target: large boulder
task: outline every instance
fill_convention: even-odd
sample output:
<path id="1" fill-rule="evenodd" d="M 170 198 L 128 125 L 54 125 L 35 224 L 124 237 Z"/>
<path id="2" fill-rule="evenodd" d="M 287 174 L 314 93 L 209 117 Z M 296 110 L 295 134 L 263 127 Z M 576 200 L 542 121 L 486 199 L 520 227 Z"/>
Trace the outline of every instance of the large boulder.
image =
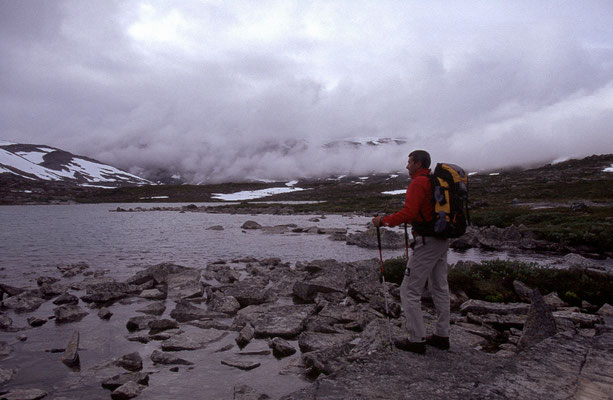
<path id="1" fill-rule="evenodd" d="M 303 331 L 305 322 L 309 316 L 315 312 L 315 306 L 311 305 L 287 305 L 285 306 L 276 306 L 270 309 L 269 312 L 259 315 L 253 323 L 255 330 L 255 336 L 260 338 L 267 337 L 273 337 L 292 338 L 297 336 Z"/>
<path id="2" fill-rule="evenodd" d="M 211 291 L 209 296 L 207 297 L 208 309 L 212 311 L 219 312 L 227 314 L 232 315 L 236 314 L 241 307 L 239 302 L 232 296 L 227 296 L 217 291 Z"/>
<path id="3" fill-rule="evenodd" d="M 201 298 L 203 297 L 204 289 L 200 281 L 200 271 L 195 269 L 190 269 L 177 274 L 171 274 L 166 277 L 167 289 L 167 294 L 170 299 L 177 301 L 184 299 Z"/>
<path id="4" fill-rule="evenodd" d="M 78 305 L 64 305 L 53 309 L 56 320 L 56 322 L 61 323 L 73 322 L 80 321 L 84 317 L 89 314 Z"/>
<path id="5" fill-rule="evenodd" d="M 43 299 L 34 292 L 28 292 L 24 292 L 10 297 L 2 301 L 2 307 L 14 310 L 14 311 L 19 313 L 24 312 L 30 312 L 36 310 L 46 301 Z"/>
<path id="6" fill-rule="evenodd" d="M 555 321 L 550 308 L 546 303 L 539 291 L 536 288 L 531 295 L 531 304 L 523 330 L 519 341 L 517 345 L 517 351 L 521 351 L 526 349 L 557 333 L 557 329 Z"/>
<path id="7" fill-rule="evenodd" d="M 258 280 L 245 280 L 236 283 L 233 285 L 220 288 L 220 291 L 225 295 L 234 297 L 239 303 L 242 308 L 250 305 L 256 305 L 275 301 L 276 297 L 275 294 Z"/>
<path id="8" fill-rule="evenodd" d="M 135 285 L 140 285 L 152 280 L 157 284 L 165 284 L 168 276 L 180 273 L 194 269 L 170 263 L 162 263 L 149 267 L 142 271 L 140 271 L 126 281 L 127 283 Z"/>

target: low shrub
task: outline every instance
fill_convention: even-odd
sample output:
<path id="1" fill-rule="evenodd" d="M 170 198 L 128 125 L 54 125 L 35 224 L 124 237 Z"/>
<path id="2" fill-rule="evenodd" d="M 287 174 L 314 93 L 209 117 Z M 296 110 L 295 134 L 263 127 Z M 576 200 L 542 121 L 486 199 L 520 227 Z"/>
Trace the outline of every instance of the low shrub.
<path id="1" fill-rule="evenodd" d="M 605 303 L 613 304 L 613 276 L 594 275 L 582 270 L 563 270 L 544 267 L 534 263 L 498 260 L 487 260 L 477 264 L 450 269 L 448 277 L 450 288 L 464 290 L 470 298 L 491 301 L 513 302 L 520 301 L 513 288 L 513 281 L 518 280 L 532 288 L 538 288 L 543 295 L 553 292 L 557 292 L 563 301 L 573 305 L 580 305 L 581 301 L 585 300 L 596 306 L 601 306 Z"/>
<path id="2" fill-rule="evenodd" d="M 384 271 L 384 275 L 386 282 L 390 282 L 398 284 L 401 284 L 403 279 L 407 261 L 406 257 L 398 257 L 385 260 L 383 264 Z"/>

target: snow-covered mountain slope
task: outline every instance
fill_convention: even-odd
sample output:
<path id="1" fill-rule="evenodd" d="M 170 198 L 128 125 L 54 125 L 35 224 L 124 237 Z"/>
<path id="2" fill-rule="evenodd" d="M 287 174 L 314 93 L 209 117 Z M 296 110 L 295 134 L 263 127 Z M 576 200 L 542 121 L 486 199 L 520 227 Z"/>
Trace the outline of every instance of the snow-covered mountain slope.
<path id="1" fill-rule="evenodd" d="M 20 144 L 3 141 L 0 141 L 0 174 L 10 174 L 33 181 L 61 181 L 86 186 L 114 187 L 124 185 L 136 185 L 151 184 L 151 182 L 145 179 L 89 158 L 72 154 L 63 150 L 44 145 Z"/>

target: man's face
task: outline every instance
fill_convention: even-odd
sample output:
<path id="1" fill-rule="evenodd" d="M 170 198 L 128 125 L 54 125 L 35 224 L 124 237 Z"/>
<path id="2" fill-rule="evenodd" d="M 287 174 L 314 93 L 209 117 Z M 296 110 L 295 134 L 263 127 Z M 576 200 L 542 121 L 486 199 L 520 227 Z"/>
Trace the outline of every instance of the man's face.
<path id="1" fill-rule="evenodd" d="M 409 172 L 409 175 L 412 176 L 417 172 L 417 170 L 421 168 L 421 163 L 419 162 L 415 162 L 413 158 L 414 157 L 409 157 L 407 166 L 406 167 Z"/>

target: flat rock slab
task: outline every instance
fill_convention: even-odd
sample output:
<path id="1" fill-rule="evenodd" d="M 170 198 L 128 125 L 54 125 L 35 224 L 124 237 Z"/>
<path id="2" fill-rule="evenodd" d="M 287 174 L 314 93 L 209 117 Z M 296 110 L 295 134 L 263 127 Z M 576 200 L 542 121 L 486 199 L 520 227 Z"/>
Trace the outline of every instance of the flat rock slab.
<path id="1" fill-rule="evenodd" d="M 497 314 L 501 315 L 514 314 L 527 314 L 530 308 L 530 304 L 522 303 L 495 303 L 479 300 L 472 299 L 467 301 L 460 306 L 460 310 L 462 313 L 466 313 L 470 312 L 476 314 Z"/>
<path id="2" fill-rule="evenodd" d="M 179 322 L 186 322 L 196 320 L 207 320 L 213 318 L 225 318 L 229 317 L 226 314 L 213 312 L 207 310 L 196 306 L 185 301 L 179 301 L 174 310 L 170 312 L 170 317 L 174 319 Z"/>
<path id="3" fill-rule="evenodd" d="M 204 292 L 204 288 L 200 282 L 200 270 L 190 269 L 177 274 L 172 274 L 167 276 L 166 281 L 168 290 L 167 294 L 169 298 L 176 301 L 189 298 L 202 298 Z"/>
<path id="4" fill-rule="evenodd" d="M 4 358 L 11 354 L 13 351 L 13 347 L 9 344 L 7 342 L 1 341 L 0 342 L 0 359 Z"/>
<path id="5" fill-rule="evenodd" d="M 570 321 L 576 325 L 578 325 L 582 328 L 594 328 L 594 325 L 603 322 L 602 318 L 596 315 L 582 313 L 578 312 L 566 311 L 553 311 L 553 317 L 557 320 L 561 319 Z"/>
<path id="6" fill-rule="evenodd" d="M 83 318 L 89 314 L 78 305 L 64 305 L 54 309 L 53 311 L 56 318 L 56 322 L 61 323 L 75 322 L 79 321 Z"/>
<path id="7" fill-rule="evenodd" d="M 78 331 L 74 331 L 71 337 L 61 358 L 62 363 L 69 367 L 75 366 L 79 364 L 79 353 L 78 355 L 79 338 L 80 336 Z"/>
<path id="8" fill-rule="evenodd" d="M 300 350 L 304 353 L 322 350 L 347 343 L 353 340 L 357 336 L 353 334 L 331 334 L 312 332 L 304 332 L 299 336 L 298 343 Z"/>
<path id="9" fill-rule="evenodd" d="M 114 400 L 125 400 L 134 398 L 138 396 L 142 391 L 145 387 L 133 381 L 129 381 L 116 389 L 111 393 L 111 398 Z"/>
<path id="10" fill-rule="evenodd" d="M 267 337 L 272 337 L 293 338 L 300 334 L 304 328 L 305 323 L 308 317 L 312 315 L 315 311 L 315 306 L 311 305 L 289 305 L 287 306 L 281 306 L 273 307 L 266 313 L 259 315 L 255 320 L 253 324 L 255 329 L 255 336 L 260 338 Z"/>
<path id="11" fill-rule="evenodd" d="M 225 337 L 229 333 L 213 329 L 204 329 L 196 334 L 183 333 L 175 336 L 163 342 L 162 343 L 162 350 L 167 351 L 196 350 L 204 347 Z"/>
<path id="12" fill-rule="evenodd" d="M 193 362 L 192 362 L 158 350 L 154 350 L 154 351 L 151 355 L 151 359 L 155 364 L 172 365 L 193 365 Z"/>
<path id="13" fill-rule="evenodd" d="M 266 400 L 271 398 L 268 395 L 259 393 L 251 387 L 247 385 L 236 385 L 233 390 L 233 400 Z"/>
<path id="14" fill-rule="evenodd" d="M 260 366 L 262 364 L 261 363 L 253 361 L 238 359 L 231 359 L 227 360 L 222 360 L 221 363 L 225 365 L 243 370 L 251 370 L 256 368 Z"/>
<path id="15" fill-rule="evenodd" d="M 14 369 L 2 368 L 0 368 L 0 385 L 3 385 L 8 382 L 15 376 L 16 372 Z"/>
<path id="16" fill-rule="evenodd" d="M 45 300 L 32 294 L 28 292 L 26 292 L 8 298 L 2 302 L 2 306 L 9 309 L 12 309 L 16 312 L 30 312 L 35 310 L 39 308 L 45 301 Z"/>
<path id="17" fill-rule="evenodd" d="M 101 384 L 104 389 L 114 390 L 121 386 L 130 381 L 138 383 L 142 385 L 148 385 L 149 379 L 149 374 L 144 372 L 134 372 L 132 373 L 125 373 L 113 376 L 104 380 Z"/>
<path id="18" fill-rule="evenodd" d="M 164 302 L 156 302 L 148 305 L 135 311 L 140 312 L 146 314 L 158 316 L 162 315 L 166 309 L 166 306 Z"/>
<path id="19" fill-rule="evenodd" d="M 17 389 L 9 392 L 1 396 L 3 400 L 36 400 L 44 398 L 48 393 L 44 391 L 39 389 Z"/>

